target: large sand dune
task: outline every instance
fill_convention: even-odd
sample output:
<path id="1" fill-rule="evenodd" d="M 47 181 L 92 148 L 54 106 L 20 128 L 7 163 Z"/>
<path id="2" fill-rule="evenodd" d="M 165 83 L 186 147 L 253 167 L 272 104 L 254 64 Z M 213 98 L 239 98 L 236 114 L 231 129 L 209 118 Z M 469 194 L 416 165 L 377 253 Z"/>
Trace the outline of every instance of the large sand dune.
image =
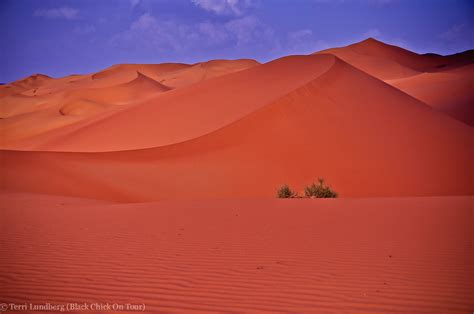
<path id="1" fill-rule="evenodd" d="M 271 102 L 316 78 L 330 68 L 334 61 L 334 57 L 326 55 L 317 57 L 299 56 L 287 57 L 240 72 L 212 79 L 161 94 L 154 98 L 136 104 L 113 114 L 101 115 L 95 118 L 49 134 L 41 135 L 25 143 L 20 143 L 14 147 L 41 150 L 80 151 L 108 151 L 134 149 L 160 146 L 185 141 L 209 133 L 240 119 Z M 273 84 L 267 84 L 270 79 Z"/>
<path id="2" fill-rule="evenodd" d="M 474 82 L 474 64 L 470 64 L 456 69 L 432 73 L 424 73 L 406 78 L 396 80 L 386 81 L 390 84 L 426 103 L 434 108 L 470 125 L 474 127 L 474 94 L 473 90 Z"/>
<path id="3" fill-rule="evenodd" d="M 3 302 L 28 303 L 120 303 L 145 304 L 147 311 L 157 313 L 224 312 L 361 313 L 399 312 L 410 313 L 467 313 L 474 308 L 472 231 L 474 201 L 472 197 L 396 198 L 318 200 L 239 200 L 172 202 L 117 205 L 60 197 L 3 194 L 0 198 L 1 231 L 0 244 L 0 293 Z"/>
<path id="4" fill-rule="evenodd" d="M 199 102 L 200 106 L 188 116 L 178 116 L 180 103 L 173 103 L 171 122 L 162 128 L 160 104 L 135 106 L 108 117 L 97 124 L 78 130 L 95 134 L 96 147 L 119 143 L 128 147 L 136 137 L 135 146 L 141 143 L 162 147 L 106 153 L 19 152 L 2 151 L 3 189 L 45 193 L 124 201 L 147 201 L 171 198 L 272 196 L 279 184 L 290 183 L 299 189 L 320 175 L 326 177 L 343 196 L 408 196 L 463 195 L 474 193 L 472 160 L 474 144 L 472 128 L 433 110 L 428 106 L 330 55 L 299 57 L 295 59 L 308 67 L 313 61 L 322 74 L 285 95 L 262 106 L 246 108 L 230 105 L 219 113 L 213 103 Z M 63 144 L 81 137 L 74 133 L 61 139 Z M 129 116 L 147 122 L 132 128 L 133 120 Z M 287 67 L 289 62 L 276 62 L 268 66 Z M 132 124 L 123 132 L 117 129 L 128 122 Z M 194 128 L 188 127 L 193 118 L 198 118 Z M 171 138 L 179 143 L 162 146 Z M 141 133 L 148 143 L 137 139 Z M 211 124 L 215 116 L 220 124 Z M 223 122 L 237 120 L 224 127 Z M 239 77 L 248 74 L 240 71 Z"/>
<path id="5" fill-rule="evenodd" d="M 316 53 L 323 54 L 330 53 L 374 76 L 384 80 L 406 77 L 422 72 L 435 72 L 460 67 L 474 62 L 474 51 L 472 50 L 457 54 L 446 56 L 442 56 L 434 54 L 417 54 L 408 50 L 395 46 L 386 44 L 372 38 L 344 47 L 327 49 Z"/>
<path id="6" fill-rule="evenodd" d="M 141 65 L 137 64 L 123 64 L 114 66 L 99 72 L 87 75 L 75 75 L 54 79 L 40 75 L 35 75 L 1 87 L 5 94 L 0 100 L 0 118 L 5 118 L 0 121 L 0 148 L 31 149 L 30 145 L 17 142 L 40 136 L 44 133 L 101 114 L 120 109 L 116 105 L 131 105 L 155 95 L 173 88 L 181 87 L 245 69 L 258 65 L 257 61 L 244 59 L 241 60 L 219 60 L 191 65 L 170 63 Z M 66 134 L 66 130 L 61 129 L 58 134 Z M 169 80 L 169 87 L 162 83 Z"/>
<path id="7" fill-rule="evenodd" d="M 473 67 L 474 61 L 474 50 L 447 56 L 443 56 L 432 54 L 419 54 L 369 38 L 362 42 L 339 48 L 331 48 L 317 53 L 320 54 L 333 54 L 354 66 L 384 81 L 418 99 L 438 110 L 451 116 L 469 125 L 474 125 L 474 103 L 472 89 L 474 77 Z"/>

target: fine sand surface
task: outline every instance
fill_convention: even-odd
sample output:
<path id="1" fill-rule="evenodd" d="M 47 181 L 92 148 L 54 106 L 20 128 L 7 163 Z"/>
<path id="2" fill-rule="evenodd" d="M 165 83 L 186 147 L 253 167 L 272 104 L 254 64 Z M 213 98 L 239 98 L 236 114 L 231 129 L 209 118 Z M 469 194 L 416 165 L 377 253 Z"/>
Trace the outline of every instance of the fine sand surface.
<path id="1" fill-rule="evenodd" d="M 66 303 L 70 302 L 129 303 L 145 304 L 148 311 L 179 312 L 220 312 L 227 311 L 250 312 L 367 312 L 441 313 L 470 312 L 474 309 L 473 252 L 473 197 L 386 198 L 317 200 L 248 200 L 182 201 L 116 205 L 86 200 L 23 194 L 18 195 L 3 193 L 0 197 L 0 294 L 4 303 Z"/>

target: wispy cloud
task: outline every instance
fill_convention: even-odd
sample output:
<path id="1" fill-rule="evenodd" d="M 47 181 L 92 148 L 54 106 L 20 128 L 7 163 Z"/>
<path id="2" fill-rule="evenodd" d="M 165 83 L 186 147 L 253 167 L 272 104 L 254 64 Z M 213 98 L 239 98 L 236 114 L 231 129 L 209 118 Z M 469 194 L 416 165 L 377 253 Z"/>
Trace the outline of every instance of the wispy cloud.
<path id="1" fill-rule="evenodd" d="M 145 13 L 132 22 L 126 31 L 117 34 L 110 40 L 111 44 L 120 46 L 121 45 L 136 44 L 146 48 L 161 52 L 170 51 L 181 53 L 191 50 L 205 49 L 222 45 L 238 47 L 252 47 L 259 45 L 271 44 L 273 37 L 273 30 L 259 21 L 256 17 L 252 16 L 237 17 L 224 22 L 216 22 L 206 21 L 195 23 L 186 23 L 171 19 L 159 19 L 149 13 Z"/>
<path id="2" fill-rule="evenodd" d="M 33 15 L 39 17 L 54 19 L 64 19 L 71 20 L 78 19 L 79 17 L 79 10 L 71 7 L 58 7 L 60 8 L 43 9 L 39 9 L 35 11 L 34 11 Z"/>
<path id="3" fill-rule="evenodd" d="M 203 9 L 214 13 L 220 15 L 230 14 L 233 15 L 242 15 L 245 8 L 249 7 L 255 2 L 251 0 L 190 0 L 193 4 Z"/>

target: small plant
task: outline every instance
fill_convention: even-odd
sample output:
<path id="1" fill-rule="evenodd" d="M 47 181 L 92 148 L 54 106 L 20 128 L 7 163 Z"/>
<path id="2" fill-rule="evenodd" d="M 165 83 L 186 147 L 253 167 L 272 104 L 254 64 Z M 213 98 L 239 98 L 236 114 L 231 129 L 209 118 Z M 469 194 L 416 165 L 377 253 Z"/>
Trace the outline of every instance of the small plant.
<path id="1" fill-rule="evenodd" d="M 305 196 L 311 198 L 335 198 L 339 195 L 335 192 L 329 187 L 324 184 L 324 179 L 322 178 L 318 178 L 318 183 L 313 183 L 305 188 L 304 193 L 305 191 Z"/>
<path id="2" fill-rule="evenodd" d="M 293 197 L 294 193 L 291 190 L 288 185 L 285 184 L 277 190 L 277 194 L 278 198 L 289 198 Z"/>

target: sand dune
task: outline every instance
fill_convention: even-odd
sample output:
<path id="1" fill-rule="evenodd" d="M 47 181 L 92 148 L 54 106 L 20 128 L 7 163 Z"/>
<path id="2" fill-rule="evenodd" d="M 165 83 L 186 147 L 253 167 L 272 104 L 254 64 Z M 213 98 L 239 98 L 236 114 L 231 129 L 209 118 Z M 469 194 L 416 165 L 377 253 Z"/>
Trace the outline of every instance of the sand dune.
<path id="1" fill-rule="evenodd" d="M 8 96 L 13 94 L 20 93 L 26 90 L 38 88 L 40 86 L 44 84 L 51 79 L 49 76 L 41 74 L 34 74 L 27 77 L 11 83 L 4 85 L 0 85 L 0 98 Z"/>
<path id="2" fill-rule="evenodd" d="M 2 194 L 0 198 L 0 214 L 2 218 L 2 236 L 0 240 L 0 292 L 3 302 L 64 303 L 144 303 L 149 312 L 289 312 L 372 313 L 393 312 L 468 313 L 474 306 L 474 287 L 472 279 L 473 197 L 460 197 L 312 200 L 247 200 L 233 199 L 218 201 L 163 202 L 144 204 L 111 205 L 95 201 L 54 197 Z"/>
<path id="3" fill-rule="evenodd" d="M 243 59 L 239 60 L 210 60 L 212 61 L 198 63 L 191 66 L 168 72 L 158 76 L 156 79 L 167 86 L 177 88 L 186 86 L 197 83 L 204 80 L 215 77 L 251 68 L 259 64 L 257 61 L 249 59 Z"/>
<path id="4" fill-rule="evenodd" d="M 182 87 L 196 83 L 206 79 L 231 73 L 249 68 L 259 64 L 257 61 L 249 59 L 241 59 L 239 60 L 214 60 L 193 64 L 170 63 L 156 64 L 125 64 L 115 65 L 92 75 L 93 85 L 100 86 L 105 83 L 110 85 L 114 85 L 129 81 L 134 77 L 135 72 L 139 72 L 152 79 L 172 88 Z"/>
<path id="5" fill-rule="evenodd" d="M 17 141 L 34 136 L 75 123 L 92 115 L 95 116 L 100 113 L 116 110 L 115 105 L 126 105 L 141 99 L 145 99 L 166 91 L 170 89 L 161 84 L 141 74 L 136 72 L 135 77 L 132 81 L 111 87 L 99 88 L 84 88 L 61 92 L 49 97 L 42 96 L 36 97 L 14 95 L 0 99 L 1 116 L 9 119 L 0 120 L 1 145 L 6 146 Z M 64 116 L 74 116 L 74 119 L 65 118 Z"/>
<path id="6" fill-rule="evenodd" d="M 135 77 L 130 81 L 109 87 L 80 89 L 74 90 L 70 92 L 66 92 L 63 96 L 64 99 L 78 99 L 82 98 L 102 103 L 111 104 L 124 104 L 141 99 L 147 98 L 156 94 L 167 91 L 171 89 L 146 76 L 139 72 L 135 72 Z"/>
<path id="7" fill-rule="evenodd" d="M 470 125 L 474 125 L 474 99 L 470 90 L 474 86 L 473 79 L 474 50 L 447 56 L 442 56 L 434 54 L 419 54 L 369 38 L 364 41 L 341 48 L 332 48 L 317 53 L 320 54 L 329 53 L 337 56 L 352 65 L 386 82 L 431 106 L 435 109 L 447 114 L 452 117 Z"/>
<path id="8" fill-rule="evenodd" d="M 70 151 L 102 151 L 123 150 L 166 145 L 191 139 L 213 131 L 235 121 L 308 82 L 330 68 L 334 58 L 330 56 L 294 56 L 279 59 L 269 63 L 231 74 L 203 81 L 192 85 L 167 92 L 110 115 L 102 115 L 47 134 L 43 134 L 26 142 L 10 144 L 7 148 Z M 272 84 L 267 83 L 272 79 Z"/>
<path id="9" fill-rule="evenodd" d="M 94 102 L 106 105 L 123 105 L 135 101 L 146 98 L 161 92 L 167 91 L 171 89 L 147 77 L 139 72 L 135 72 L 135 77 L 128 82 L 112 86 L 99 88 L 99 87 L 90 88 L 76 86 L 72 88 L 60 87 L 63 82 L 57 82 L 56 90 L 45 94 L 41 92 L 37 93 L 35 88 L 33 96 L 26 93 L 11 95 L 0 99 L 0 114 L 2 118 L 9 118 L 18 115 L 35 112 L 41 110 L 51 107 L 60 107 L 60 111 L 64 112 L 62 106 L 71 106 L 71 102 L 76 107 L 88 102 Z M 42 91 L 47 90 L 51 90 L 49 86 L 43 86 Z M 43 122 L 48 124 L 48 121 Z"/>
<path id="10" fill-rule="evenodd" d="M 272 197 L 277 187 L 286 182 L 299 189 L 318 176 L 326 177 L 341 196 L 404 196 L 469 195 L 474 193 L 472 160 L 474 143 L 472 128 L 433 110 L 428 106 L 330 55 L 284 59 L 269 65 L 276 68 L 294 68 L 295 64 L 288 60 L 301 62 L 307 70 L 312 63 L 324 74 L 264 106 L 228 125 L 205 135 L 177 144 L 141 150 L 93 154 L 3 151 L 1 169 L 4 174 L 3 189 L 124 201 L 145 201 L 165 199 L 220 197 Z M 127 116 L 121 112 L 110 116 L 110 121 L 124 125 Z M 152 134 L 160 140 L 160 132 L 149 132 L 137 125 L 135 129 L 142 134 Z M 157 120 L 144 105 L 130 108 L 144 109 L 151 121 Z M 99 137 L 101 132 L 95 131 L 99 141 L 105 145 L 110 142 Z M 107 134 L 107 124 L 98 124 L 103 133 Z M 72 139 L 79 136 L 75 134 L 64 138 L 63 144 Z M 168 134 L 181 131 L 171 128 L 171 124 L 166 129 Z M 173 125 L 181 128 L 185 125 L 174 119 Z M 128 138 L 117 129 L 124 144 Z M 205 121 L 206 116 L 200 116 L 198 121 Z M 225 112 L 230 113 L 232 107 L 228 107 Z"/>
<path id="11" fill-rule="evenodd" d="M 41 75 L 35 75 L 0 87 L 0 119 L 0 131 L 3 135 L 0 139 L 0 148 L 27 148 L 17 142 L 37 136 L 49 131 L 92 117 L 117 109 L 113 105 L 132 105 L 151 96 L 177 87 L 181 87 L 222 75 L 233 73 L 259 64 L 253 60 L 243 59 L 241 60 L 217 60 L 191 65 L 174 63 L 154 64 L 124 64 L 116 65 L 99 72 L 86 75 L 72 75 L 56 79 Z M 63 115 L 75 115 L 76 119 L 64 119 Z M 171 87 L 166 86 L 157 81 L 168 81 Z M 34 127 L 28 126 L 29 122 L 41 124 Z M 21 125 L 27 126 L 23 130 L 15 129 Z"/>
<path id="12" fill-rule="evenodd" d="M 450 69 L 473 63 L 474 61 L 474 51 L 467 51 L 463 53 L 447 56 L 443 56 L 432 54 L 421 55 L 396 46 L 386 44 L 372 38 L 344 47 L 327 49 L 316 53 L 321 54 L 331 53 L 352 65 L 374 76 L 383 80 L 396 79 L 412 76 L 422 72 L 436 72 L 442 70 Z"/>
<path id="13" fill-rule="evenodd" d="M 386 81 L 390 84 L 426 103 L 434 108 L 470 125 L 474 127 L 474 94 L 472 91 L 474 84 L 474 63 L 463 67 L 445 71 L 432 73 L 424 73 L 410 77 L 396 80 Z"/>

